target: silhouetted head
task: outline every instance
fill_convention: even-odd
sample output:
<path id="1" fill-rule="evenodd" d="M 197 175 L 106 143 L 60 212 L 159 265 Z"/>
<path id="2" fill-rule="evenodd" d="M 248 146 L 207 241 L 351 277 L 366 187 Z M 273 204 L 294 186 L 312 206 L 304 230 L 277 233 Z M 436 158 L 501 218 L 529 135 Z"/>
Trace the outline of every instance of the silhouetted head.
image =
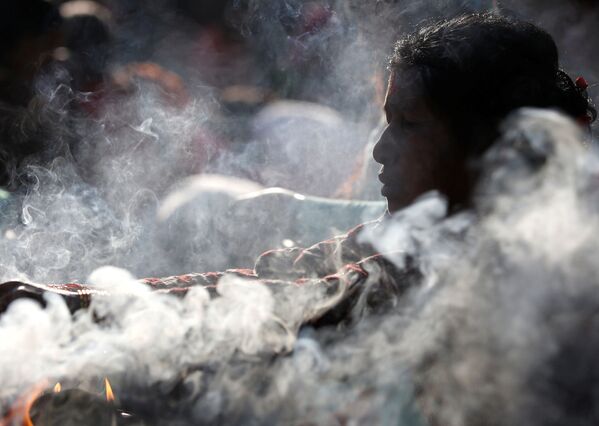
<path id="1" fill-rule="evenodd" d="M 385 112 L 389 124 L 374 149 L 375 160 L 383 165 L 380 178 L 384 185 L 382 191 L 388 202 L 389 210 L 394 211 L 406 206 L 424 192 L 435 189 L 445 194 L 453 207 L 469 203 L 476 176 L 471 166 L 497 138 L 499 124 L 512 110 L 527 106 L 557 109 L 588 126 L 596 117 L 596 111 L 590 103 L 581 81 L 577 84 L 559 67 L 557 47 L 550 35 L 532 24 L 491 14 L 471 14 L 425 26 L 398 41 L 390 62 L 391 74 L 385 104 Z"/>

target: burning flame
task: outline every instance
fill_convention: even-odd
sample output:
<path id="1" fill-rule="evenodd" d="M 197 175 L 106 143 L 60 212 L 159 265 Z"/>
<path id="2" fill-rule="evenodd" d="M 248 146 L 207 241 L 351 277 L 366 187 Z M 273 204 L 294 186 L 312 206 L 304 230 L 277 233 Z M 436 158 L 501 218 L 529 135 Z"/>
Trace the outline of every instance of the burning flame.
<path id="1" fill-rule="evenodd" d="M 106 400 L 109 401 L 114 401 L 115 399 L 115 397 L 112 388 L 108 379 L 109 378 L 105 378 L 105 390 Z"/>
<path id="2" fill-rule="evenodd" d="M 28 395 L 24 405 L 23 426 L 34 426 L 30 416 L 30 411 L 33 404 L 36 399 L 42 394 L 44 390 L 47 386 L 47 383 L 41 383 L 34 388 Z"/>
<path id="3" fill-rule="evenodd" d="M 5 417 L 0 418 L 0 426 L 8 426 L 16 424 L 14 419 L 22 418 L 22 426 L 34 426 L 33 422 L 30 415 L 30 411 L 33 404 L 38 398 L 48 387 L 47 380 L 35 386 L 30 392 L 29 392 L 13 405 Z M 105 396 L 107 401 L 115 401 L 115 396 L 108 378 L 104 378 L 105 390 Z M 57 382 L 53 388 L 53 393 L 58 393 L 62 391 L 62 386 L 60 382 Z"/>

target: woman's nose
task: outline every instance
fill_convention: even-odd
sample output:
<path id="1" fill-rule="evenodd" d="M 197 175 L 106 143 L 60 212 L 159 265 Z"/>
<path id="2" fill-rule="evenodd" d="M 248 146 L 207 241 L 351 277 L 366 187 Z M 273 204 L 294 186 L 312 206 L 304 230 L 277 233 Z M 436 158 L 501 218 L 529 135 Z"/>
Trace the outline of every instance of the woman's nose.
<path id="1" fill-rule="evenodd" d="M 389 154 L 387 145 L 386 141 L 388 137 L 388 125 L 380 136 L 373 149 L 373 157 L 375 161 L 383 165 Z"/>

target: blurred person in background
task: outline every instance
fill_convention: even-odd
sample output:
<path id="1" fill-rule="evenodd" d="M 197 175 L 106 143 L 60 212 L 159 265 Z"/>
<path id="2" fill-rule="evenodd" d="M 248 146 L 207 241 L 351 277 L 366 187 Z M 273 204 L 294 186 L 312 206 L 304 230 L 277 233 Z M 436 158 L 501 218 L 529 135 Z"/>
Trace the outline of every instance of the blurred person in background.
<path id="1" fill-rule="evenodd" d="M 35 80 L 38 73 L 52 61 L 55 49 L 62 45 L 64 37 L 61 18 L 57 8 L 44 0 L 4 0 L 0 5 L 0 187 L 14 188 L 19 185 L 16 178 L 16 172 L 26 158 L 40 155 L 48 146 L 47 138 L 49 129 L 40 114 L 44 107 L 35 96 Z"/>
<path id="2" fill-rule="evenodd" d="M 110 56 L 114 47 L 112 29 L 114 25 L 110 11 L 96 2 L 75 0 L 62 3 L 59 10 L 64 21 L 64 44 L 57 54 L 61 60 L 62 65 L 69 71 L 71 80 L 70 85 L 74 91 L 89 93 L 101 90 L 107 76 L 109 69 Z"/>
<path id="3" fill-rule="evenodd" d="M 2 101 L 15 105 L 25 106 L 32 95 L 32 85 L 35 75 L 42 66 L 52 59 L 52 52 L 63 43 L 64 36 L 61 18 L 57 8 L 48 2 L 41 0 L 5 0 L 0 5 L 0 17 L 1 21 L 0 30 L 0 94 Z"/>

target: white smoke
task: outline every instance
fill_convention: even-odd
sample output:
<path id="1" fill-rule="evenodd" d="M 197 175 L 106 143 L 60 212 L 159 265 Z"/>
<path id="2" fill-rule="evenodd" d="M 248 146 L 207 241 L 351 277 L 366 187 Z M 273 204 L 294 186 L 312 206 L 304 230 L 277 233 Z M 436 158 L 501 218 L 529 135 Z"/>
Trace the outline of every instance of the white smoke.
<path id="1" fill-rule="evenodd" d="M 396 215 L 386 233 L 375 237 L 382 244 L 395 234 L 404 253 L 417 259 L 424 274 L 423 284 L 404 295 L 403 301 L 392 310 L 366 317 L 347 329 L 298 327 L 336 297 L 315 283 L 299 286 L 284 282 L 263 283 L 226 275 L 217 285 L 218 298 L 199 286 L 180 299 L 143 290 L 125 271 L 110 269 L 96 271 L 89 281 L 104 289 L 108 284 L 114 297 L 96 297 L 89 310 L 71 317 L 61 299 L 49 298 L 45 311 L 28 301 L 16 301 L 0 320 L 2 375 L 1 398 L 4 410 L 33 384 L 45 379 L 92 391 L 98 377 L 109 376 L 123 406 L 141 415 L 145 424 L 195 424 L 200 423 L 241 424 L 313 421 L 326 424 L 340 420 L 373 424 L 420 423 L 423 413 L 436 424 L 569 424 L 573 418 L 592 425 L 594 402 L 591 398 L 581 414 L 572 410 L 563 389 L 585 396 L 594 389 L 593 375 L 568 370 L 579 363 L 591 369 L 595 312 L 596 244 L 592 230 L 598 228 L 592 183 L 599 172 L 597 157 L 583 147 L 581 134 L 569 121 L 553 112 L 522 111 L 506 124 L 503 139 L 487 154 L 477 213 L 443 218 L 444 202 L 434 195 Z"/>
<path id="2" fill-rule="evenodd" d="M 441 285 L 411 327 L 404 343 L 411 349 L 417 377 L 419 404 L 433 425 L 592 424 L 596 421 L 595 380 L 593 362 L 588 357 L 595 347 L 592 336 L 596 331 L 592 313 L 596 306 L 596 264 L 592 259 L 596 246 L 595 234 L 597 229 L 594 182 L 598 172 L 596 155 L 584 148 L 584 137 L 575 125 L 556 113 L 536 111 L 525 111 L 505 124 L 503 140 L 487 154 L 484 183 L 479 190 L 482 216 L 468 247 L 446 268 Z"/>

